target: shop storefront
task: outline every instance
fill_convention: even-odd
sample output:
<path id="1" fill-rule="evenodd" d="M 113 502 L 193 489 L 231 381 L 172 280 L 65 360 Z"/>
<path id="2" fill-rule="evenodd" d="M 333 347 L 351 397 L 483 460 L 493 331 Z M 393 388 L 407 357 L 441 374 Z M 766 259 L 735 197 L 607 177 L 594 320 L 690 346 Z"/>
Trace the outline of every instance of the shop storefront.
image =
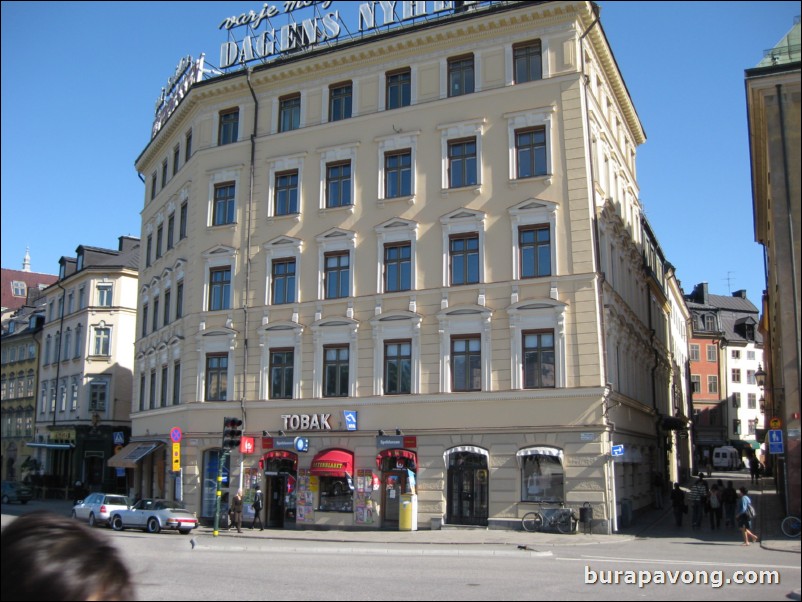
<path id="1" fill-rule="evenodd" d="M 487 450 L 476 446 L 459 446 L 445 450 L 444 457 L 447 468 L 447 505 L 446 524 L 487 526 L 488 522 L 489 500 L 489 477 L 488 460 L 489 454 Z"/>
<path id="2" fill-rule="evenodd" d="M 381 471 L 381 524 L 384 529 L 395 530 L 399 529 L 399 518 L 400 506 L 403 494 L 416 494 L 417 453 L 406 449 L 386 449 L 379 452 L 376 457 L 377 468 Z"/>
<path id="3" fill-rule="evenodd" d="M 270 450 L 263 455 L 260 463 L 263 469 L 264 481 L 264 523 L 267 528 L 293 528 L 296 521 L 296 505 L 298 466 L 298 457 L 295 453 L 283 450 Z"/>

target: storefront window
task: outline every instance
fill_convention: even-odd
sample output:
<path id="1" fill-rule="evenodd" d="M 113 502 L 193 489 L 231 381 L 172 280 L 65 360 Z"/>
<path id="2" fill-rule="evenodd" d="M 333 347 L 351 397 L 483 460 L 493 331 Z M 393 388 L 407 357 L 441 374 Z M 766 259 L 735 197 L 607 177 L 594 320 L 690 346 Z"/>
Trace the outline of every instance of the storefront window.
<path id="1" fill-rule="evenodd" d="M 320 477 L 319 480 L 320 499 L 319 510 L 325 512 L 353 512 L 353 498 L 354 488 L 353 481 L 350 475 L 346 475 L 343 477 Z"/>
<path id="2" fill-rule="evenodd" d="M 562 502 L 564 498 L 564 472 L 562 464 L 562 452 L 555 448 L 531 448 L 519 451 L 518 455 L 521 466 L 522 487 L 521 500 L 531 502 Z"/>

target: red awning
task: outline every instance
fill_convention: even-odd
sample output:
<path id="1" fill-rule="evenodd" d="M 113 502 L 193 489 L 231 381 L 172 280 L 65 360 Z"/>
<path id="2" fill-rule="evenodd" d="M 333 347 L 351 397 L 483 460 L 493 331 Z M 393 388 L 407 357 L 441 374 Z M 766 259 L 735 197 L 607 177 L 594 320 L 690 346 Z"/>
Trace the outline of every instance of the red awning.
<path id="1" fill-rule="evenodd" d="M 310 474 L 318 476 L 339 477 L 344 477 L 346 474 L 353 475 L 353 453 L 343 450 L 337 450 L 335 449 L 322 452 L 316 455 L 312 461 L 310 468 Z"/>
<path id="2" fill-rule="evenodd" d="M 297 469 L 297 465 L 298 457 L 295 453 L 284 450 L 272 450 L 263 454 L 262 458 L 265 462 L 269 460 L 291 460 L 293 463 L 293 469 Z"/>
<path id="3" fill-rule="evenodd" d="M 404 458 L 412 461 L 415 466 L 417 466 L 417 453 L 404 449 L 386 449 L 379 452 L 376 457 L 377 468 L 381 468 L 381 461 L 385 458 Z"/>

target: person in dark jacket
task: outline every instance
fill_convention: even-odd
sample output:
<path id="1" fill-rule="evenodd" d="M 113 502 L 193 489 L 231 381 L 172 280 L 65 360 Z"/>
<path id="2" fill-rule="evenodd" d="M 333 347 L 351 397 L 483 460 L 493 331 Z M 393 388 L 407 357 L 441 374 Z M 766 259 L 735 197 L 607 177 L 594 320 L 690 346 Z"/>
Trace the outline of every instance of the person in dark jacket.
<path id="1" fill-rule="evenodd" d="M 252 522 L 251 529 L 254 529 L 256 521 L 258 520 L 260 524 L 260 531 L 263 531 L 264 529 L 261 516 L 261 511 L 263 507 L 263 495 L 260 488 L 260 485 L 257 484 L 255 487 L 253 506 L 254 514 L 254 518 Z"/>
<path id="2" fill-rule="evenodd" d="M 677 527 L 681 527 L 683 515 L 685 512 L 685 493 L 680 487 L 679 483 L 675 483 L 670 497 L 672 503 L 672 507 Z"/>

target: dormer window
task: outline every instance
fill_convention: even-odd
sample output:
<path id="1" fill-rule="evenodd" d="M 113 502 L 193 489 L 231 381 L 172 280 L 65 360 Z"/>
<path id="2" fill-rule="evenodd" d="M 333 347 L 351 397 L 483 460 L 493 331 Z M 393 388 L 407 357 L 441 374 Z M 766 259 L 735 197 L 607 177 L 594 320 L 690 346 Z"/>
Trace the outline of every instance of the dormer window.
<path id="1" fill-rule="evenodd" d="M 83 269 L 84 265 L 84 257 L 83 253 L 80 253 L 77 258 L 76 270 L 79 271 Z"/>

